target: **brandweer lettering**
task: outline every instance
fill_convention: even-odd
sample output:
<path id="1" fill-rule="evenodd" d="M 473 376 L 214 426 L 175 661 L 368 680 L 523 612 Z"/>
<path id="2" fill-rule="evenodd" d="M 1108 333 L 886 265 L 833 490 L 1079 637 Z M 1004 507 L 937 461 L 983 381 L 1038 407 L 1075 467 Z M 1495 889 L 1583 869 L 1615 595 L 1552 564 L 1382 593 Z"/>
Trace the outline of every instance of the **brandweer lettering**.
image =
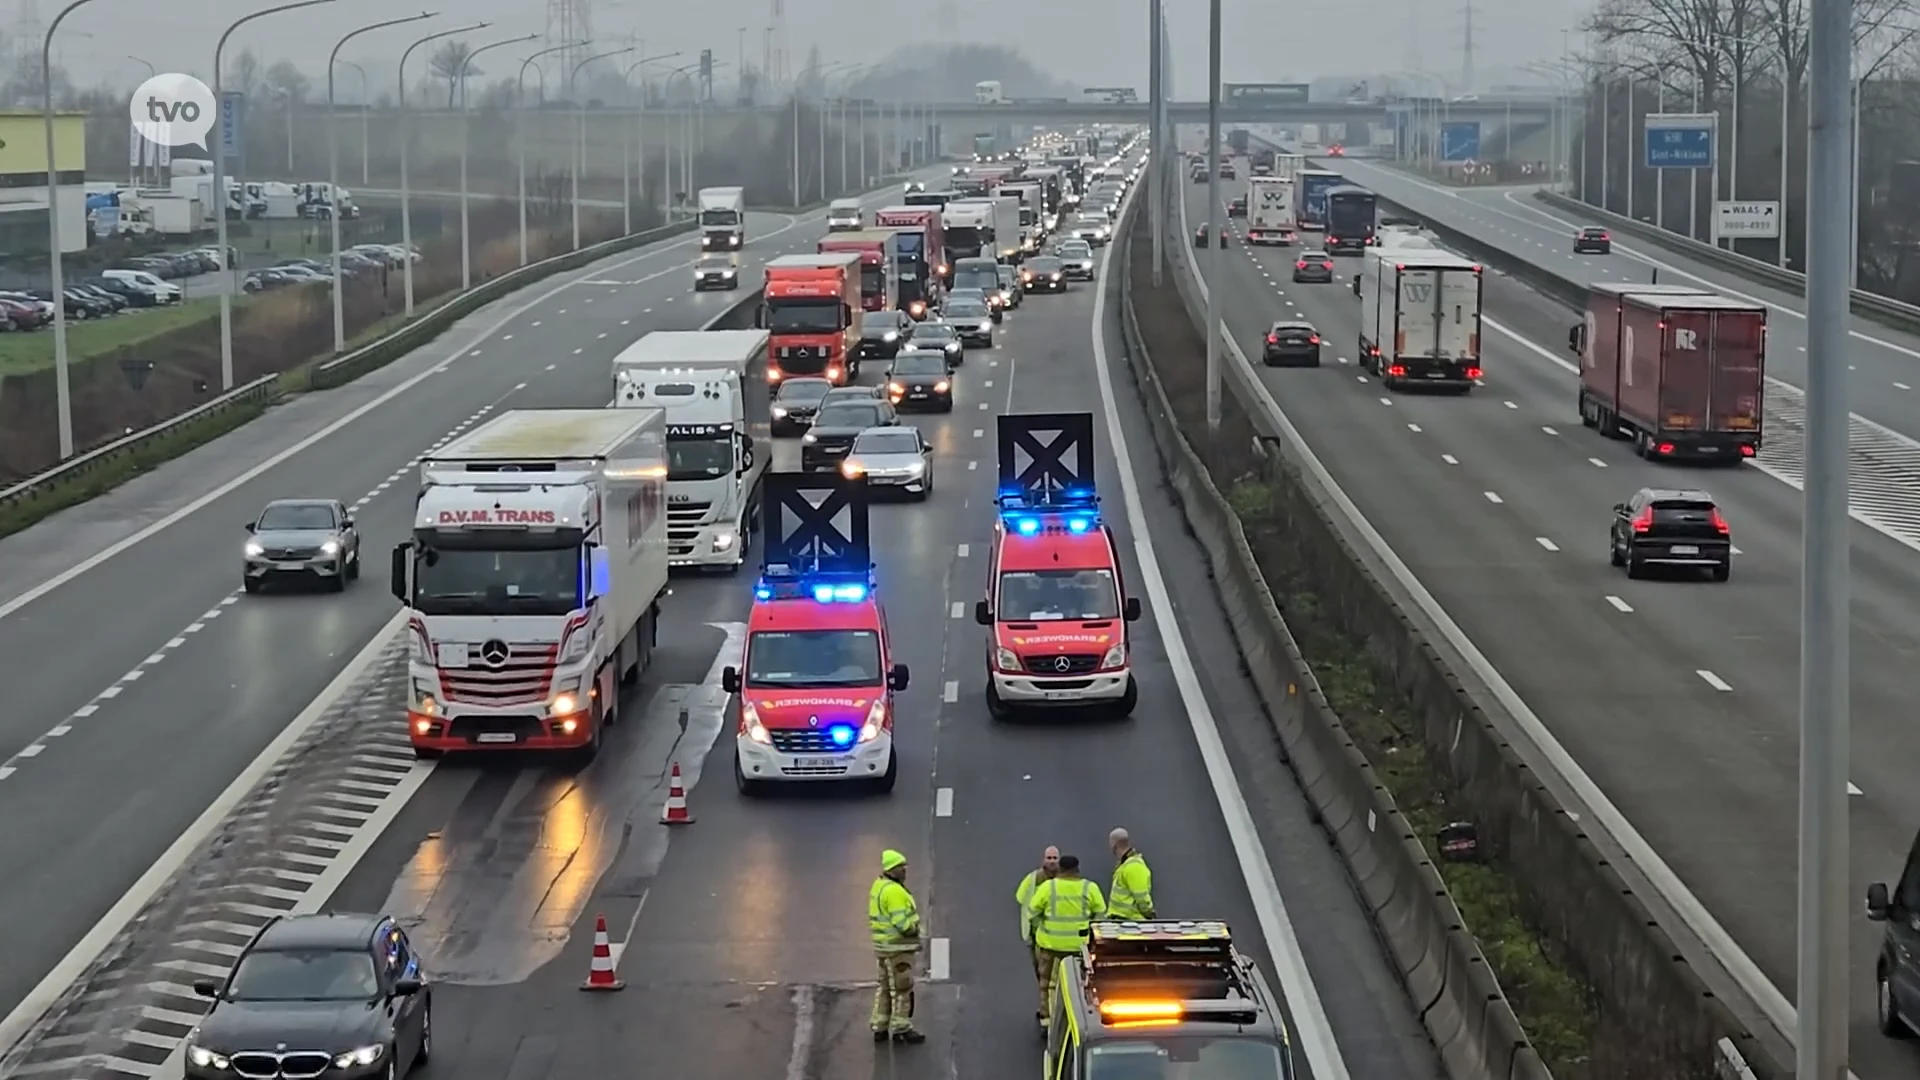
<path id="1" fill-rule="evenodd" d="M 865 708 L 870 704 L 868 700 L 860 699 L 825 697 L 798 697 L 773 699 L 763 702 L 762 707 L 780 709 L 796 707 L 809 708 L 817 708 L 829 706 L 836 706 L 856 709 Z"/>
<path id="2" fill-rule="evenodd" d="M 551 510 L 522 510 L 507 508 L 440 511 L 439 520 L 440 524 L 483 524 L 550 525 L 557 521 L 556 513 Z"/>

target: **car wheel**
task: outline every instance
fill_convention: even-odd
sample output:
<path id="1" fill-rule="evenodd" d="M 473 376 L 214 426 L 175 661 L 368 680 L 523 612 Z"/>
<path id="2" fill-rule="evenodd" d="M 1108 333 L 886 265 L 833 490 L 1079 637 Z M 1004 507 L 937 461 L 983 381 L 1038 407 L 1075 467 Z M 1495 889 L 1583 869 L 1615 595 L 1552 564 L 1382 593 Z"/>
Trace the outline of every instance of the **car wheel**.
<path id="1" fill-rule="evenodd" d="M 1876 973 L 1876 1007 L 1878 1026 L 1882 1034 L 1890 1038 L 1904 1039 L 1912 1037 L 1912 1030 L 1900 1015 L 1893 998 L 1889 976 L 1882 962 Z"/>
<path id="2" fill-rule="evenodd" d="M 346 562 L 343 557 L 335 566 L 335 571 L 330 580 L 329 587 L 332 592 L 343 592 L 347 586 Z"/>
<path id="3" fill-rule="evenodd" d="M 765 785 L 761 781 L 751 780 L 746 777 L 741 767 L 737 752 L 736 752 L 733 771 L 737 790 L 741 795 L 749 798 L 758 797 L 763 794 Z"/>
<path id="4" fill-rule="evenodd" d="M 1122 698 L 1113 707 L 1114 714 L 1118 717 L 1124 718 L 1130 716 L 1137 703 L 1138 694 L 1137 685 L 1133 677 L 1129 676 L 1125 692 Z"/>
<path id="5" fill-rule="evenodd" d="M 1713 568 L 1711 572 L 1712 580 L 1718 583 L 1725 583 L 1730 579 L 1731 567 L 1730 560 Z"/>
<path id="6" fill-rule="evenodd" d="M 1625 557 L 1626 574 L 1629 579 L 1640 579 L 1644 577 L 1646 572 L 1645 564 L 1630 552 Z"/>
<path id="7" fill-rule="evenodd" d="M 1271 353 L 1263 353 L 1262 360 L 1263 366 L 1272 368 L 1280 366 L 1278 357 Z"/>
<path id="8" fill-rule="evenodd" d="M 355 549 L 351 555 L 347 564 L 346 574 L 349 580 L 356 581 L 360 578 L 362 564 L 358 549 Z"/>
<path id="9" fill-rule="evenodd" d="M 890 749 L 886 770 L 881 776 L 869 782 L 874 794 L 890 794 L 894 789 L 897 778 L 897 756 L 894 751 Z"/>
<path id="10" fill-rule="evenodd" d="M 1013 708 L 1000 698 L 990 676 L 985 689 L 985 698 L 990 716 L 995 720 L 1006 721 L 1013 719 L 1015 712 Z"/>
<path id="11" fill-rule="evenodd" d="M 1610 535 L 1609 542 L 1609 553 L 1610 565 L 1617 568 L 1625 565 L 1626 561 L 1617 542 Z"/>
<path id="12" fill-rule="evenodd" d="M 251 594 L 256 594 L 261 591 L 263 584 L 262 580 L 249 577 L 243 577 L 243 588 L 246 593 Z"/>
<path id="13" fill-rule="evenodd" d="M 412 1067 L 417 1068 L 430 1062 L 432 1050 L 432 1005 L 430 996 L 424 1007 L 420 1040 Z"/>

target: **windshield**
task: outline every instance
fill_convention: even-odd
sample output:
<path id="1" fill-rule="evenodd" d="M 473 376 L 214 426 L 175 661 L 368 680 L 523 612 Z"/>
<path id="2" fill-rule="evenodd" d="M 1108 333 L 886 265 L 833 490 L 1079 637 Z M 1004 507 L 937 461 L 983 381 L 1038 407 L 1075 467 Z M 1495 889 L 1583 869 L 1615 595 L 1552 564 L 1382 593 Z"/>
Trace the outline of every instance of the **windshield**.
<path id="1" fill-rule="evenodd" d="M 1060 254 L 1067 257 L 1084 258 L 1091 256 L 1091 247 L 1082 241 L 1070 244 L 1062 244 L 1059 248 Z"/>
<path id="2" fill-rule="evenodd" d="M 368 1000 L 380 994 L 380 986 L 371 955 L 364 950 L 314 950 L 257 950 L 247 953 L 236 966 L 226 991 L 227 1000 L 241 1002 Z"/>
<path id="3" fill-rule="evenodd" d="M 955 332 L 952 327 L 944 324 L 921 323 L 912 331 L 911 338 L 916 341 L 932 341 L 938 343 L 954 340 Z"/>
<path id="4" fill-rule="evenodd" d="M 1104 215 L 1090 215 L 1082 214 L 1077 220 L 1077 224 L 1082 227 L 1093 228 L 1104 228 L 1107 223 Z"/>
<path id="5" fill-rule="evenodd" d="M 987 230 L 980 227 L 967 226 L 950 228 L 946 234 L 948 251 L 975 252 L 988 243 Z"/>
<path id="6" fill-rule="evenodd" d="M 1243 1037 L 1212 1039 L 1171 1036 L 1153 1040 L 1129 1039 L 1089 1047 L 1087 1080 L 1286 1080 L 1290 1073 L 1282 1058 L 1280 1049 L 1266 1042 Z"/>
<path id="7" fill-rule="evenodd" d="M 916 454 L 920 451 L 918 441 L 911 431 L 867 431 L 857 438 L 853 448 L 855 452 L 878 454 Z"/>
<path id="8" fill-rule="evenodd" d="M 1001 574 L 1000 586 L 999 620 L 1005 622 L 1115 619 L 1119 613 L 1118 597 L 1112 572 L 1104 569 L 1011 571 Z"/>
<path id="9" fill-rule="evenodd" d="M 957 267 L 954 273 L 953 290 L 971 289 L 990 290 L 998 287 L 998 269 L 989 265 L 988 267 Z"/>
<path id="10" fill-rule="evenodd" d="M 701 437 L 684 439 L 669 438 L 666 444 L 669 462 L 668 481 L 689 481 L 713 479 L 731 474 L 733 467 L 733 440 L 729 437 Z"/>
<path id="11" fill-rule="evenodd" d="M 918 261 L 924 256 L 924 235 L 917 232 L 912 233 L 900 232 L 897 235 L 897 256 L 899 261 L 904 262 Z"/>
<path id="12" fill-rule="evenodd" d="M 884 293 L 887 279 L 884 267 L 874 266 L 863 266 L 860 275 L 860 289 L 864 295 L 878 295 Z"/>
<path id="13" fill-rule="evenodd" d="M 877 634 L 867 630 L 818 630 L 814 631 L 760 631 L 749 637 L 745 685 L 758 688 L 795 687 L 843 687 L 876 686 L 882 682 Z"/>
<path id="14" fill-rule="evenodd" d="M 724 256 L 709 256 L 699 259 L 696 265 L 698 269 L 705 271 L 717 271 L 734 269 L 735 265 L 732 260 Z"/>
<path id="15" fill-rule="evenodd" d="M 1028 266 L 1034 274 L 1060 273 L 1063 264 L 1056 258 L 1036 258 L 1028 261 Z"/>
<path id="16" fill-rule="evenodd" d="M 892 367 L 892 373 L 896 376 L 946 376 L 947 369 L 945 358 L 939 353 L 920 353 L 912 355 L 904 355 L 896 359 Z"/>
<path id="17" fill-rule="evenodd" d="M 768 301 L 767 328 L 772 334 L 814 334 L 833 333 L 844 329 L 840 303 L 830 299 L 785 299 Z"/>
<path id="18" fill-rule="evenodd" d="M 1035 212 L 1031 209 L 1023 207 L 1020 211 L 1020 223 L 1023 227 L 1028 226 L 1032 226 L 1035 222 Z"/>
<path id="19" fill-rule="evenodd" d="M 879 424 L 884 419 L 879 405 L 856 402 L 833 403 L 822 409 L 816 418 L 815 425 L 816 430 L 834 428 L 865 428 Z"/>
<path id="20" fill-rule="evenodd" d="M 413 607 L 423 614 L 478 614 L 553 615 L 570 613 L 581 607 L 581 558 L 578 546 L 484 551 L 427 547 L 416 563 Z"/>
<path id="21" fill-rule="evenodd" d="M 997 273 L 1000 286 L 1004 288 L 1012 286 L 1017 280 L 1017 274 L 1011 267 L 1001 266 Z"/>
<path id="22" fill-rule="evenodd" d="M 948 317 L 957 318 L 976 318 L 985 317 L 988 313 L 988 308 L 977 301 L 964 300 L 962 301 L 950 301 L 946 307 L 945 313 Z"/>
<path id="23" fill-rule="evenodd" d="M 329 530 L 335 527 L 333 509 L 323 505 L 288 505 L 284 506 L 270 506 L 262 514 L 256 527 L 258 531 Z"/>
<path id="24" fill-rule="evenodd" d="M 701 211 L 700 222 L 702 226 L 719 227 L 729 227 L 739 224 L 739 216 L 736 211 L 729 209 L 709 209 Z"/>
<path id="25" fill-rule="evenodd" d="M 826 380 L 814 379 L 794 379 L 783 384 L 776 400 L 784 404 L 805 403 L 816 403 L 830 391 L 832 384 Z"/>
<path id="26" fill-rule="evenodd" d="M 836 203 L 830 207 L 830 216 L 836 219 L 847 219 L 852 218 L 857 219 L 860 215 L 860 209 L 858 204 L 840 204 Z"/>

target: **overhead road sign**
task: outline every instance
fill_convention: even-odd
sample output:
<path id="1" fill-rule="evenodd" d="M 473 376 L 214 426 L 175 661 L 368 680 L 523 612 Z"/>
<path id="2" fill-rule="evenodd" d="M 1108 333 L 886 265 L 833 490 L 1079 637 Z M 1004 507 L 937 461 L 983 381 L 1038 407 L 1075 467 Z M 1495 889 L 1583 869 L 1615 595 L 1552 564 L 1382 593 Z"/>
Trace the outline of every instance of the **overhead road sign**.
<path id="1" fill-rule="evenodd" d="M 1288 104 L 1303 104 L 1309 101 L 1309 84 L 1265 83 L 1222 83 L 1222 101 L 1267 104 L 1283 103 Z"/>
<path id="2" fill-rule="evenodd" d="M 1713 227 L 1714 240 L 1763 239 L 1777 239 L 1780 234 L 1780 204 L 1776 202 L 1748 202 L 1720 201 L 1716 205 Z"/>
<path id="3" fill-rule="evenodd" d="M 1644 165 L 1649 168 L 1709 169 L 1714 167 L 1717 142 L 1717 116 L 1713 114 L 1652 114 L 1645 117 Z"/>
<path id="4" fill-rule="evenodd" d="M 1474 161 L 1480 157 L 1480 124 L 1476 121 L 1450 121 L 1442 124 L 1439 133 L 1440 160 L 1450 163 L 1464 163 Z"/>

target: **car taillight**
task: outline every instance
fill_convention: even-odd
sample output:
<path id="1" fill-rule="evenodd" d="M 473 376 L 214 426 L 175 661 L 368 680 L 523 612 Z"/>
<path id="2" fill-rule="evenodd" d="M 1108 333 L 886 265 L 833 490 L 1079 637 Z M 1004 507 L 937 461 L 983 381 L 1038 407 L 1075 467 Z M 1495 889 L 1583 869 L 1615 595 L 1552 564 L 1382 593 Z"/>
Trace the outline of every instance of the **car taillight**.
<path id="1" fill-rule="evenodd" d="M 1266 338 L 1267 344 L 1272 345 L 1278 344 L 1279 339 L 1277 334 L 1271 333 Z"/>
<path id="2" fill-rule="evenodd" d="M 1661 443 L 1656 446 L 1656 453 L 1663 455 L 1669 455 L 1673 453 L 1675 449 L 1674 443 Z"/>
<path id="3" fill-rule="evenodd" d="M 1329 270 L 1333 270 L 1333 263 L 1330 261 L 1322 263 L 1322 268 Z"/>
<path id="4" fill-rule="evenodd" d="M 1321 343 L 1321 339 L 1319 335 L 1315 334 L 1310 336 L 1309 343 L 1317 345 Z"/>
<path id="5" fill-rule="evenodd" d="M 1744 445 L 1740 447 L 1740 453 L 1742 457 L 1752 457 L 1756 456 L 1756 449 L 1750 445 Z"/>
<path id="6" fill-rule="evenodd" d="M 1710 520 L 1717 532 L 1723 536 L 1730 535 L 1730 527 L 1716 507 L 1710 510 Z"/>
<path id="7" fill-rule="evenodd" d="M 1298 261 L 1296 264 L 1296 269 L 1302 269 L 1306 268 L 1307 264 L 1305 261 Z"/>
<path id="8" fill-rule="evenodd" d="M 1469 367 L 1466 374 L 1469 379 L 1477 380 L 1482 377 L 1482 369 L 1475 367 Z"/>
<path id="9" fill-rule="evenodd" d="M 1610 240 L 1610 234 L 1606 233 L 1602 233 L 1599 238 L 1604 241 Z"/>
<path id="10" fill-rule="evenodd" d="M 1388 367 L 1388 375 L 1392 377 L 1404 377 L 1407 373 L 1407 369 L 1402 365 L 1395 364 Z"/>
<path id="11" fill-rule="evenodd" d="M 1654 518 L 1652 508 L 1648 507 L 1642 509 L 1631 523 L 1632 531 L 1638 534 L 1643 534 L 1651 531 Z"/>

